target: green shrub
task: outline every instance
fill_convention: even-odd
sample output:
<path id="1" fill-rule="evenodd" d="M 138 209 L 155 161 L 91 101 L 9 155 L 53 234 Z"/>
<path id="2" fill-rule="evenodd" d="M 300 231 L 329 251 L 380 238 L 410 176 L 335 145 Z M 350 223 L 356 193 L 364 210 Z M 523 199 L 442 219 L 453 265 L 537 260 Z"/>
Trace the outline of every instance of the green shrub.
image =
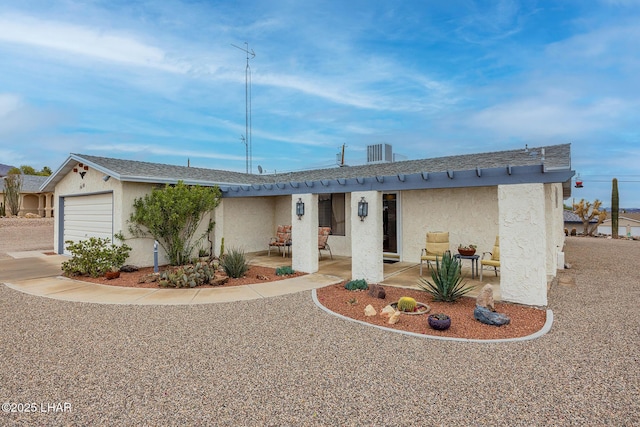
<path id="1" fill-rule="evenodd" d="M 4 203 L 0 203 L 0 217 L 2 217 L 6 216 L 6 211 Z"/>
<path id="2" fill-rule="evenodd" d="M 200 245 L 213 229 L 215 223 L 210 220 L 208 225 L 201 235 L 196 236 L 196 232 L 203 221 L 218 205 L 220 200 L 220 191 L 218 187 L 188 186 L 181 180 L 175 185 L 167 185 L 163 188 L 154 189 L 151 193 L 134 200 L 133 209 L 128 222 L 130 233 L 135 237 L 153 237 L 165 251 L 171 265 L 179 266 L 191 259 Z"/>
<path id="3" fill-rule="evenodd" d="M 368 285 L 364 279 L 359 279 L 355 280 L 351 280 L 345 284 L 345 288 L 348 290 L 364 290 L 368 289 Z"/>
<path id="4" fill-rule="evenodd" d="M 421 289 L 429 293 L 435 301 L 453 302 L 473 290 L 473 286 L 466 286 L 462 282 L 461 265 L 461 261 L 451 255 L 450 252 L 445 252 L 442 258 L 441 262 L 436 257 L 436 268 L 431 273 L 433 283 L 421 277 L 418 285 Z"/>
<path id="5" fill-rule="evenodd" d="M 415 299 L 410 297 L 401 297 L 398 301 L 397 305 L 397 309 L 400 311 L 405 312 L 412 312 L 416 309 L 417 303 Z"/>
<path id="6" fill-rule="evenodd" d="M 105 272 L 122 267 L 129 255 L 131 248 L 125 244 L 118 246 L 114 244 L 110 244 L 110 239 L 106 238 L 98 238 L 92 237 L 87 240 L 82 240 L 78 242 L 66 241 L 67 246 L 66 248 L 72 255 L 71 259 L 62 263 L 62 269 L 66 275 L 70 276 L 81 275 L 88 275 L 92 277 L 99 277 L 105 274 Z M 116 238 L 121 239 L 122 235 L 116 235 Z"/>
<path id="7" fill-rule="evenodd" d="M 221 265 L 228 276 L 234 278 L 238 278 L 243 276 L 249 268 L 244 251 L 237 249 L 230 249 L 228 253 L 223 256 L 220 261 Z"/>
<path id="8" fill-rule="evenodd" d="M 182 266 L 172 270 L 167 270 L 160 275 L 159 286 L 164 287 L 183 288 L 187 287 L 191 288 L 202 285 L 209 284 L 213 280 L 215 272 L 215 267 L 214 265 L 202 262 L 191 265 Z"/>
<path id="9" fill-rule="evenodd" d="M 288 275 L 294 274 L 296 272 L 289 266 L 281 266 L 276 269 L 275 273 L 277 276 Z"/>

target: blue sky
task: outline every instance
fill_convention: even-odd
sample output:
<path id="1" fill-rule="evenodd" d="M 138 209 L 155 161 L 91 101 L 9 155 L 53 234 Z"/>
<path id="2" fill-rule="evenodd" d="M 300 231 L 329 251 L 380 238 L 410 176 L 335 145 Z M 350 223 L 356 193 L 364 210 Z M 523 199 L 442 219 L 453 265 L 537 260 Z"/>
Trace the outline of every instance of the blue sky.
<path id="1" fill-rule="evenodd" d="M 255 1 L 18 0 L 0 3 L 0 163 L 57 169 L 71 152 L 155 162 L 246 171 L 246 147 L 241 138 L 245 133 L 245 53 L 233 46 L 248 47 L 256 53 L 251 60 L 251 165 L 255 174 L 259 164 L 266 173 L 332 166 L 342 145 L 346 144 L 346 164 L 364 164 L 368 144 L 390 143 L 396 152 L 412 159 L 568 143 L 572 144 L 572 165 L 584 182 L 584 189 L 573 189 L 574 199 L 601 200 L 609 207 L 612 177 L 619 178 L 620 206 L 640 208 L 640 0 L 582 1 L 299 1 L 283 0 Z"/>

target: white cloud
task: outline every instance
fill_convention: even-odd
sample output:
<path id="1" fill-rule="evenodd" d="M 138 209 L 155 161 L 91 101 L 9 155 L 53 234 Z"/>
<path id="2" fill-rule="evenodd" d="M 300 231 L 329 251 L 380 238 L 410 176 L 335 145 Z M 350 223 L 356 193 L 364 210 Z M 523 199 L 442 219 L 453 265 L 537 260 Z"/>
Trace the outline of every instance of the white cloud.
<path id="1" fill-rule="evenodd" d="M 184 64 L 172 59 L 160 48 L 146 44 L 129 35 L 110 30 L 103 30 L 60 22 L 44 20 L 21 15 L 3 14 L 0 18 L 0 41 L 43 48 L 120 64 L 152 68 L 174 73 L 185 73 L 190 68 Z"/>
<path id="2" fill-rule="evenodd" d="M 18 109 L 22 104 L 21 98 L 15 95 L 11 94 L 0 94 L 0 118 L 7 115 L 12 112 Z"/>

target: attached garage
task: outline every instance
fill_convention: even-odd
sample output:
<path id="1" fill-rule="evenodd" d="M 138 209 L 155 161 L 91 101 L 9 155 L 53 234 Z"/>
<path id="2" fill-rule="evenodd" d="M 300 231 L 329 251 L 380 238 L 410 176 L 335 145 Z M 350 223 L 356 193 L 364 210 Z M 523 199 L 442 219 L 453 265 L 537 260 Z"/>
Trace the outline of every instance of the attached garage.
<path id="1" fill-rule="evenodd" d="M 61 217 L 62 219 L 62 245 L 60 252 L 64 251 L 65 254 L 70 255 L 66 249 L 64 242 L 70 240 L 75 242 L 93 237 L 100 238 L 107 238 L 113 241 L 113 192 L 78 196 L 67 196 L 63 198 L 61 205 L 63 209 Z"/>

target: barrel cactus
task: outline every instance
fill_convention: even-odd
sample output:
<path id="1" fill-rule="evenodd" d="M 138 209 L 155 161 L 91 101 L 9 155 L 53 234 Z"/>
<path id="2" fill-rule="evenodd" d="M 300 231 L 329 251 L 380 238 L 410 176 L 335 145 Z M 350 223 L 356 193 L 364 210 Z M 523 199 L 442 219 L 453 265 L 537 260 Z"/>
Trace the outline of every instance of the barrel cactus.
<path id="1" fill-rule="evenodd" d="M 412 312 L 415 310 L 417 303 L 415 299 L 410 297 L 401 297 L 398 301 L 397 305 L 397 309 L 400 311 L 405 312 Z"/>

